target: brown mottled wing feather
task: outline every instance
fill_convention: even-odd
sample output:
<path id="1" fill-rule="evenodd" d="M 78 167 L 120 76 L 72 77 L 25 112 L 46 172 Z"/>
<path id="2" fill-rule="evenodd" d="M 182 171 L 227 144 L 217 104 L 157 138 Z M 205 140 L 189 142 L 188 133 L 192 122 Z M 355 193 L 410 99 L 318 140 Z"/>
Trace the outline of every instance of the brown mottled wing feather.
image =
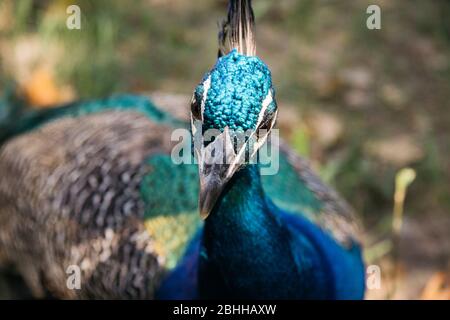
<path id="1" fill-rule="evenodd" d="M 190 97 L 182 94 L 174 94 L 162 92 L 153 92 L 147 95 L 154 104 L 160 109 L 166 112 L 175 118 L 184 121 L 188 124 L 190 120 L 190 110 L 188 106 L 190 105 Z"/>
<path id="2" fill-rule="evenodd" d="M 155 288 L 164 273 L 164 258 L 155 253 L 153 240 L 144 227 L 144 205 L 141 200 L 139 186 L 141 179 L 148 169 L 144 161 L 147 156 L 156 153 L 168 153 L 170 149 L 170 128 L 153 122 L 144 116 L 130 111 L 108 111 L 76 118 L 65 118 L 48 124 L 39 129 L 12 139 L 0 148 L 0 245 L 3 257 L 16 264 L 35 294 L 42 295 L 44 286 L 58 297 L 71 298 L 81 297 L 124 298 L 152 298 Z M 80 266 L 82 274 L 80 290 L 68 289 L 66 269 L 71 265 Z"/>

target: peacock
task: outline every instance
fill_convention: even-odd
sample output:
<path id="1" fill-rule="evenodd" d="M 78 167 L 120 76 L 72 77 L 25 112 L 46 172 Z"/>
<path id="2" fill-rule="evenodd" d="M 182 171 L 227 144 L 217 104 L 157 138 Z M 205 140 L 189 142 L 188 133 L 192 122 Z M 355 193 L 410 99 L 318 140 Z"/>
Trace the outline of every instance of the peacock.
<path id="1" fill-rule="evenodd" d="M 210 299 L 221 298 L 264 299 L 360 299 L 364 297 L 365 275 L 359 223 L 350 207 L 310 169 L 307 161 L 299 156 L 283 141 L 270 138 L 279 112 L 269 67 L 256 55 L 254 17 L 250 0 L 230 0 L 228 14 L 220 28 L 218 58 L 216 63 L 195 88 L 189 110 L 166 104 L 156 105 L 148 96 L 123 94 L 101 99 L 75 102 L 50 109 L 29 111 L 12 121 L 2 121 L 0 134 L 0 263 L 13 266 L 18 270 L 36 298 L 51 296 L 64 299 Z M 191 163 L 176 163 L 172 156 L 177 142 L 173 138 L 173 130 L 190 130 L 199 141 L 190 141 L 191 150 L 182 155 L 195 158 Z M 262 174 L 263 166 L 260 158 L 241 155 L 260 151 L 267 144 L 279 150 L 278 167 L 276 174 Z M 68 286 L 68 279 L 74 266 L 80 270 L 80 287 Z M 210 129 L 219 133 L 210 140 L 201 137 Z M 235 138 L 236 133 L 251 132 L 239 144 Z M 13 104 L 3 103 L 3 111 Z M 215 161 L 219 156 L 227 161 Z"/>

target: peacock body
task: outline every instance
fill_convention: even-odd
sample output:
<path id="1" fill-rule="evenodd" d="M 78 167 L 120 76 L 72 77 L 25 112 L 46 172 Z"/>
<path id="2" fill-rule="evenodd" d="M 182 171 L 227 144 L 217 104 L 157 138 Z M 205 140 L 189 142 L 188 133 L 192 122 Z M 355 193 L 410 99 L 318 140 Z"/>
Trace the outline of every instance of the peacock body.
<path id="1" fill-rule="evenodd" d="M 58 298 L 138 298 L 183 299 L 206 298 L 358 299 L 364 296 L 364 269 L 356 221 L 349 207 L 311 171 L 306 161 L 298 156 L 284 143 L 280 142 L 279 172 L 274 175 L 260 175 L 260 164 L 236 161 L 240 151 L 232 144 L 231 165 L 208 165 L 206 151 L 220 142 L 227 143 L 231 131 L 272 129 L 278 112 L 269 69 L 254 53 L 252 41 L 253 16 L 249 1 L 231 1 L 228 19 L 222 30 L 220 56 L 216 64 L 195 89 L 189 114 L 171 106 L 155 105 L 145 96 L 122 95 L 100 100 L 79 102 L 49 110 L 30 113 L 0 131 L 0 262 L 15 265 L 36 296 L 43 297 L 47 291 Z M 175 164 L 170 156 L 174 146 L 171 136 L 174 129 L 191 127 L 193 132 L 215 129 L 221 133 L 214 141 L 193 146 L 199 164 Z M 78 290 L 67 287 L 67 268 L 77 265 L 81 271 L 81 286 Z M 274 143 L 264 135 L 257 135 L 257 143 Z"/>

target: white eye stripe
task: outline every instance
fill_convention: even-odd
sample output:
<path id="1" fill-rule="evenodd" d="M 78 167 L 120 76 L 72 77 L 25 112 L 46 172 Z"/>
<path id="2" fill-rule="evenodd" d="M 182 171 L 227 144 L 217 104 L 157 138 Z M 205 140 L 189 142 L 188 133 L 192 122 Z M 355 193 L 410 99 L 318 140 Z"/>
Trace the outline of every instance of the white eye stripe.
<path id="1" fill-rule="evenodd" d="M 259 126 L 263 119 L 265 112 L 270 104 L 273 102 L 272 90 L 269 90 L 269 91 L 262 103 L 262 107 L 260 112 L 258 116 L 258 119 L 257 123 L 256 128 Z"/>
<path id="2" fill-rule="evenodd" d="M 194 136 L 196 135 L 197 130 L 194 124 L 194 119 L 192 115 L 192 113 L 190 119 L 191 125 L 191 129 L 193 137 Z"/>
<path id="3" fill-rule="evenodd" d="M 207 95 L 211 85 L 211 75 L 209 75 L 207 79 L 203 82 L 203 87 L 204 87 L 201 104 L 201 116 L 203 120 L 203 115 L 205 107 L 206 99 L 207 99 Z"/>

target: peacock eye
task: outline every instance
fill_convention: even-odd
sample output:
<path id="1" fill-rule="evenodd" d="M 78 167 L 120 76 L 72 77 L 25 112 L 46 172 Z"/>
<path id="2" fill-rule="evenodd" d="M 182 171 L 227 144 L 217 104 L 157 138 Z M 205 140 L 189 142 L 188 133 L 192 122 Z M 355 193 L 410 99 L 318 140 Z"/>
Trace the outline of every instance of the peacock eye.
<path id="1" fill-rule="evenodd" d="M 202 119 L 201 110 L 201 106 L 199 102 L 197 101 L 196 96 L 195 94 L 194 94 L 191 101 L 191 111 L 192 115 L 195 119 L 200 120 Z"/>

